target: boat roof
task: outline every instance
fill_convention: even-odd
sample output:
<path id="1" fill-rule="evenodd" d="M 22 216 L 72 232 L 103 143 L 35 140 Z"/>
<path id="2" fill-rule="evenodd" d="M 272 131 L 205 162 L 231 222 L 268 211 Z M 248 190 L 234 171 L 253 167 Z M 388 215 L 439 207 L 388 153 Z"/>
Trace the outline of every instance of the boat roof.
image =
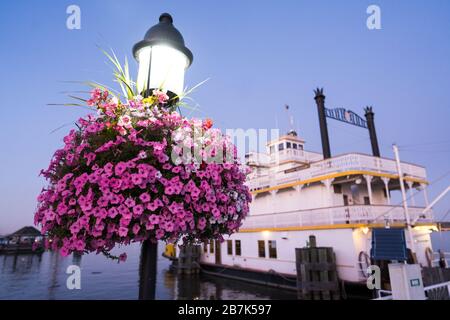
<path id="1" fill-rule="evenodd" d="M 42 235 L 40 231 L 34 227 L 32 226 L 26 226 L 22 228 L 9 235 L 8 236 L 8 237 L 19 236 L 40 236 Z"/>

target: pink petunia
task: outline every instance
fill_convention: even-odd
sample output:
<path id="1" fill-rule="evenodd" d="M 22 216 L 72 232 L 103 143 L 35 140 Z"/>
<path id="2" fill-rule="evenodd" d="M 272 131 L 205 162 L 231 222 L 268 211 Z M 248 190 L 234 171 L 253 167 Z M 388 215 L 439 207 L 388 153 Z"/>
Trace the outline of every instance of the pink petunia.
<path id="1" fill-rule="evenodd" d="M 108 206 L 109 201 L 108 200 L 106 197 L 100 197 L 97 201 L 97 205 L 101 207 L 105 207 Z"/>
<path id="2" fill-rule="evenodd" d="M 126 206 L 130 208 L 135 206 L 135 200 L 134 200 L 131 198 L 127 198 L 124 203 Z"/>
<path id="3" fill-rule="evenodd" d="M 154 211 L 158 208 L 158 205 L 154 202 L 149 202 L 151 203 L 147 203 L 146 207 L 148 210 L 153 212 Z"/>
<path id="4" fill-rule="evenodd" d="M 169 96 L 164 92 L 157 89 L 155 89 L 154 91 L 153 89 L 153 94 L 157 99 L 160 104 L 164 104 L 169 100 Z"/>
<path id="5" fill-rule="evenodd" d="M 108 209 L 108 215 L 110 218 L 114 218 L 118 215 L 118 211 L 116 207 L 112 207 Z"/>
<path id="6" fill-rule="evenodd" d="M 60 250 L 60 255 L 63 257 L 65 257 L 69 255 L 69 249 L 67 247 L 63 246 Z"/>
<path id="7" fill-rule="evenodd" d="M 78 223 L 74 223 L 70 226 L 70 230 L 72 234 L 77 234 L 80 230 L 80 225 Z"/>
<path id="8" fill-rule="evenodd" d="M 121 197 L 118 195 L 112 194 L 114 195 L 111 195 L 110 203 L 113 204 L 117 204 L 121 203 Z"/>
<path id="9" fill-rule="evenodd" d="M 128 228 L 124 227 L 120 227 L 118 231 L 119 236 L 124 237 L 126 237 L 128 233 Z"/>
<path id="10" fill-rule="evenodd" d="M 144 210 L 144 209 L 143 205 L 139 204 L 140 205 L 135 205 L 133 208 L 133 215 L 136 217 L 140 217 L 142 214 Z"/>
<path id="11" fill-rule="evenodd" d="M 164 237 L 165 233 L 163 230 L 159 229 L 157 231 L 156 229 L 155 236 L 157 240 L 158 238 L 158 240 Z"/>
<path id="12" fill-rule="evenodd" d="M 142 193 L 139 197 L 140 200 L 144 203 L 146 203 L 150 201 L 151 199 L 150 195 L 147 193 Z"/>
<path id="13" fill-rule="evenodd" d="M 150 223 L 154 225 L 159 223 L 160 219 L 158 215 L 153 214 L 151 215 L 150 215 L 148 219 Z"/>
<path id="14" fill-rule="evenodd" d="M 133 225 L 132 232 L 136 235 L 139 233 L 140 229 L 139 223 L 138 225 L 137 223 Z"/>
<path id="15" fill-rule="evenodd" d="M 131 176 L 132 182 L 135 185 L 140 185 L 143 181 L 142 177 L 140 177 L 142 176 L 138 174 L 134 174 Z"/>
<path id="16" fill-rule="evenodd" d="M 215 218 L 219 218 L 221 215 L 220 210 L 216 208 L 213 208 L 211 212 L 212 214 Z"/>
<path id="17" fill-rule="evenodd" d="M 131 221 L 131 217 L 122 217 L 119 221 L 119 225 L 122 227 L 128 227 Z"/>
<path id="18" fill-rule="evenodd" d="M 168 232 L 172 232 L 174 229 L 174 223 L 170 221 L 166 223 L 165 226 L 165 231 Z"/>
<path id="19" fill-rule="evenodd" d="M 126 163 L 124 162 L 119 162 L 115 167 L 115 174 L 116 176 L 120 176 L 126 171 L 127 167 Z"/>
<path id="20" fill-rule="evenodd" d="M 197 226 L 199 229 L 200 230 L 204 230 L 206 226 L 206 219 L 204 217 L 200 217 L 202 218 L 199 218 L 197 225 Z"/>
<path id="21" fill-rule="evenodd" d="M 118 260 L 119 258 L 119 262 L 125 262 L 127 259 L 127 255 L 126 253 L 122 253 L 121 255 L 120 253 Z"/>
<path id="22" fill-rule="evenodd" d="M 82 240 L 77 240 L 75 243 L 75 249 L 78 251 L 83 251 L 85 249 L 86 245 L 84 241 Z"/>

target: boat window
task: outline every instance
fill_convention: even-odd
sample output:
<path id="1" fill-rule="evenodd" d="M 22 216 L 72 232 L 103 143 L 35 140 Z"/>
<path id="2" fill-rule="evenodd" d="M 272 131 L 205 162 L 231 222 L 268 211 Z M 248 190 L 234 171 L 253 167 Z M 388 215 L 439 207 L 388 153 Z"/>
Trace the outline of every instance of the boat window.
<path id="1" fill-rule="evenodd" d="M 295 143 L 293 143 L 293 149 L 297 149 L 297 144 Z"/>
<path id="2" fill-rule="evenodd" d="M 344 206 L 348 206 L 349 204 L 349 200 L 348 195 L 343 195 Z"/>
<path id="3" fill-rule="evenodd" d="M 258 240 L 258 256 L 262 258 L 265 258 L 266 257 L 265 252 L 265 241 L 263 240 Z"/>
<path id="4" fill-rule="evenodd" d="M 232 242 L 234 241 L 230 240 L 227 240 L 227 251 L 228 255 L 232 255 L 233 253 L 233 244 Z"/>
<path id="5" fill-rule="evenodd" d="M 203 245 L 204 247 L 204 253 L 207 253 L 208 249 L 207 251 L 207 246 L 208 244 L 206 240 Z"/>
<path id="6" fill-rule="evenodd" d="M 241 256 L 241 241 L 239 240 L 235 240 L 235 255 L 240 256 Z"/>
<path id="7" fill-rule="evenodd" d="M 214 253 L 214 241 L 212 240 L 210 240 L 210 253 Z"/>
<path id="8" fill-rule="evenodd" d="M 339 194 L 343 193 L 342 192 L 342 185 L 338 184 L 334 184 L 336 185 L 333 185 L 334 191 L 334 193 Z"/>
<path id="9" fill-rule="evenodd" d="M 366 205 L 370 205 L 370 198 L 368 197 L 364 197 L 364 204 Z"/>
<path id="10" fill-rule="evenodd" d="M 277 257 L 277 252 L 276 241 L 272 240 L 270 240 L 268 241 L 269 251 L 269 258 L 273 258 L 276 259 Z"/>
<path id="11" fill-rule="evenodd" d="M 291 148 L 291 142 L 286 142 L 286 148 L 289 149 Z"/>
<path id="12" fill-rule="evenodd" d="M 280 151 L 284 150 L 284 143 L 280 143 L 278 146 L 278 150 Z"/>
<path id="13" fill-rule="evenodd" d="M 270 146 L 270 154 L 273 154 L 275 151 L 275 146 Z"/>
<path id="14" fill-rule="evenodd" d="M 356 185 L 352 184 L 350 188 L 351 192 L 351 194 L 352 198 L 356 201 L 354 202 L 357 203 L 359 202 L 359 190 L 358 185 Z"/>
<path id="15" fill-rule="evenodd" d="M 298 147 L 299 150 L 303 150 L 303 145 L 299 144 Z"/>

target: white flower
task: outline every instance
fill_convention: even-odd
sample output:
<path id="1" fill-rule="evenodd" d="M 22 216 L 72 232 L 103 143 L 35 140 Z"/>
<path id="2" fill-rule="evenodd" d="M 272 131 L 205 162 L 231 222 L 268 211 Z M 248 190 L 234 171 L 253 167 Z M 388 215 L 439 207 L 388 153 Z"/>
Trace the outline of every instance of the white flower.
<path id="1" fill-rule="evenodd" d="M 175 165 L 179 165 L 183 162 L 182 161 L 181 157 L 177 156 L 174 160 Z"/>
<path id="2" fill-rule="evenodd" d="M 178 142 L 176 143 L 183 141 L 184 135 L 183 131 L 179 129 L 175 130 L 177 131 L 172 132 L 172 137 L 173 141 Z"/>
<path id="3" fill-rule="evenodd" d="M 139 117 L 141 118 L 145 116 L 145 113 L 140 111 L 132 111 L 131 114 L 133 117 Z"/>
<path id="4" fill-rule="evenodd" d="M 115 95 L 111 100 L 113 104 L 118 105 L 119 102 L 117 97 Z"/>
<path id="5" fill-rule="evenodd" d="M 124 115 L 119 118 L 118 125 L 127 128 L 131 128 L 132 126 L 131 121 L 131 117 L 127 115 Z"/>
<path id="6" fill-rule="evenodd" d="M 141 150 L 138 155 L 138 156 L 140 159 L 144 159 L 147 158 L 147 153 L 143 150 Z"/>

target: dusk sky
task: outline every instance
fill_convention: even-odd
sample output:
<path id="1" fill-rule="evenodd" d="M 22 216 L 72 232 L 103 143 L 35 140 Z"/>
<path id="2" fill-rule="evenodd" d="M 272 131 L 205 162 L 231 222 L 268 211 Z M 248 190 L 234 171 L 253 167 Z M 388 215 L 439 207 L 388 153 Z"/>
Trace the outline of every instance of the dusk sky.
<path id="1" fill-rule="evenodd" d="M 206 79 L 211 79 L 191 95 L 201 109 L 194 116 L 212 118 L 219 128 L 274 128 L 278 125 L 283 132 L 289 126 L 283 105 L 289 104 L 300 136 L 306 140 L 306 150 L 322 151 L 313 88 L 324 87 L 328 108 L 344 107 L 363 115 L 363 107 L 370 104 L 374 107 L 376 127 L 382 156 L 392 158 L 392 142 L 398 143 L 402 160 L 426 166 L 430 183 L 429 194 L 431 200 L 450 184 L 450 40 L 450 0 L 412 1 L 302 1 L 298 0 L 260 1 L 138 1 L 60 1 L 1 1 L 0 6 L 0 44 L 2 105 L 0 175 L 0 234 L 9 233 L 25 225 L 32 225 L 37 196 L 45 182 L 38 174 L 41 169 L 47 167 L 54 151 L 62 145 L 62 139 L 73 126 L 74 121 L 88 112 L 82 108 L 46 105 L 71 101 L 63 92 L 87 90 L 84 86 L 70 81 L 93 80 L 119 88 L 112 81 L 111 67 L 98 47 L 114 50 L 121 60 L 127 55 L 134 73 L 137 65 L 130 50 L 158 20 L 161 12 L 169 12 L 194 56 L 194 61 L 186 76 L 186 85 L 191 87 Z M 372 153 L 367 130 L 328 120 L 332 154 L 351 152 Z M 81 8 L 81 30 L 69 30 L 66 26 L 66 8 L 73 3 Z M 368 30 L 366 8 L 373 3 L 381 8 L 381 30 Z M 436 218 L 442 218 L 450 207 L 450 195 L 435 207 Z"/>

